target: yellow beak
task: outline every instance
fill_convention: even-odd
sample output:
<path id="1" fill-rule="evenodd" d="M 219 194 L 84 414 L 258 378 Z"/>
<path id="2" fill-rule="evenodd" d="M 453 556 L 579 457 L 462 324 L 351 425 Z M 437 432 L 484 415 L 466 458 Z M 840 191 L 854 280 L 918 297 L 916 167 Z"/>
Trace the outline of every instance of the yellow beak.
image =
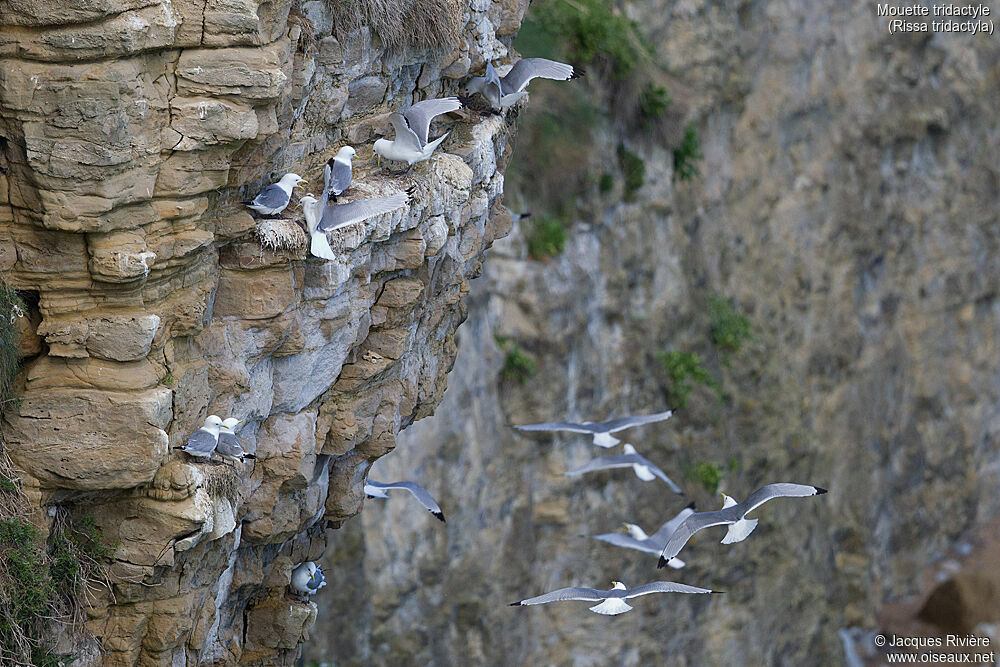
<path id="1" fill-rule="evenodd" d="M 376 154 L 377 166 L 381 167 L 380 166 L 380 155 L 378 154 Z"/>

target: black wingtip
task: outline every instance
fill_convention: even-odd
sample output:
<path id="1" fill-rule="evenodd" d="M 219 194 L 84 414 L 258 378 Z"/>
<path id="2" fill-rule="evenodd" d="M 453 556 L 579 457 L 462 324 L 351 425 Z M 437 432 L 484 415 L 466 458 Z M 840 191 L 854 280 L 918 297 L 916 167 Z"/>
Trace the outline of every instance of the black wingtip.
<path id="1" fill-rule="evenodd" d="M 657 569 L 661 569 L 665 567 L 667 565 L 668 561 L 661 555 L 658 561 L 657 568 Z"/>
<path id="2" fill-rule="evenodd" d="M 247 459 L 255 460 L 258 458 L 253 454 L 252 454 L 246 453 L 248 454 L 244 454 L 244 458 Z"/>
<path id="3" fill-rule="evenodd" d="M 570 78 L 571 80 L 581 78 L 585 76 L 586 70 L 582 67 L 573 64 L 573 72 Z"/>
<path id="4" fill-rule="evenodd" d="M 724 594 L 727 592 L 725 591 L 713 591 L 715 590 L 708 592 L 711 594 Z"/>
<path id="5" fill-rule="evenodd" d="M 814 487 L 816 491 L 816 495 L 820 495 L 828 493 L 827 489 L 826 489 L 819 487 Z"/>
<path id="6" fill-rule="evenodd" d="M 520 601 L 517 602 L 511 603 L 510 602 L 509 606 L 522 606 Z"/>
<path id="7" fill-rule="evenodd" d="M 696 505 L 694 501 L 692 501 L 684 508 L 694 510 Z"/>
<path id="8" fill-rule="evenodd" d="M 466 96 L 464 95 L 458 95 L 456 96 L 460 103 L 463 108 L 468 108 L 473 99 L 471 95 Z"/>
<path id="9" fill-rule="evenodd" d="M 445 515 L 441 512 L 432 512 L 433 515 L 442 522 L 446 522 Z"/>
<path id="10" fill-rule="evenodd" d="M 175 450 L 179 450 L 184 451 L 186 447 L 182 446 L 176 446 L 172 448 Z"/>

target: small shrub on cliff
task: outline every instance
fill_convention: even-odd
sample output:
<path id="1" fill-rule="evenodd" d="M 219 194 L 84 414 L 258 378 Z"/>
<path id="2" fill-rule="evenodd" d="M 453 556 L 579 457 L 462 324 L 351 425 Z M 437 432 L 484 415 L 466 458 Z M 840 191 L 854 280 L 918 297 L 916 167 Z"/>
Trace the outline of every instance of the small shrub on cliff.
<path id="1" fill-rule="evenodd" d="M 722 472 L 717 464 L 703 461 L 694 466 L 689 473 L 689 477 L 700 483 L 710 493 L 714 494 L 717 490 L 722 478 Z"/>
<path id="2" fill-rule="evenodd" d="M 631 152 L 622 145 L 618 146 L 618 156 L 625 180 L 625 188 L 624 197 L 626 201 L 632 201 L 636 192 L 641 188 L 644 182 L 645 174 L 645 163 L 639 156 Z"/>
<path id="3" fill-rule="evenodd" d="M 639 109 L 640 113 L 644 119 L 651 120 L 662 117 L 667 111 L 671 105 L 672 101 L 667 90 L 664 86 L 650 83 L 642 92 L 639 99 Z"/>
<path id="4" fill-rule="evenodd" d="M 728 354 L 737 353 L 742 349 L 743 344 L 753 339 L 750 321 L 742 314 L 738 312 L 728 300 L 713 296 L 708 303 L 708 311 L 711 322 L 711 339 L 722 354 L 723 362 L 728 365 Z"/>
<path id="5" fill-rule="evenodd" d="M 536 260 L 544 260 L 559 255 L 563 250 L 568 237 L 568 232 L 563 221 L 559 219 L 545 216 L 532 216 L 529 229 L 525 231 L 529 258 Z"/>
<path id="6" fill-rule="evenodd" d="M 13 383 L 18 371 L 19 364 L 17 319 L 24 316 L 25 312 L 24 305 L 16 291 L 0 279 L 0 409 L 13 398 Z"/>
<path id="7" fill-rule="evenodd" d="M 699 141 L 695 127 L 689 124 L 685 128 L 684 134 L 681 144 L 673 150 L 673 164 L 674 170 L 673 175 L 674 179 L 689 180 L 700 174 L 695 162 L 702 159 Z"/>
<path id="8" fill-rule="evenodd" d="M 721 390 L 718 384 L 702 365 L 700 357 L 695 353 L 686 353 L 675 350 L 659 353 L 657 357 L 662 369 L 667 376 L 669 383 L 666 388 L 669 402 L 676 407 L 686 407 L 692 390 L 692 381 L 713 389 L 721 398 Z"/>
<path id="9" fill-rule="evenodd" d="M 500 375 L 503 379 L 523 384 L 534 374 L 536 366 L 534 359 L 522 350 L 518 344 L 503 337 L 497 337 L 496 341 L 501 348 L 507 352 Z"/>

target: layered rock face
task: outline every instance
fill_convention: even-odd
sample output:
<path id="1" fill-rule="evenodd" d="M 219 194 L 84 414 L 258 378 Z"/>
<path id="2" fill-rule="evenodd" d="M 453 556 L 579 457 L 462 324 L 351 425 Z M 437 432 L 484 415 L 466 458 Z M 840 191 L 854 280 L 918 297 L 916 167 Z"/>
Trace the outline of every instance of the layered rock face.
<path id="1" fill-rule="evenodd" d="M 95 637 L 86 661 L 110 665 L 289 664 L 315 619 L 315 606 L 286 593 L 290 569 L 300 561 L 319 558 L 325 547 L 324 531 L 360 511 L 362 480 L 370 462 L 393 449 L 398 430 L 431 412 L 441 398 L 456 349 L 453 333 L 466 316 L 462 302 L 491 242 L 509 231 L 510 217 L 499 203 L 509 132 L 502 118 L 451 117 L 451 135 L 434 157 L 405 177 L 386 177 L 368 166 L 371 139 L 387 127 L 388 110 L 456 91 L 456 81 L 486 60 L 505 56 L 525 3 L 501 1 L 456 4 L 457 43 L 436 48 L 387 50 L 368 29 L 334 37 L 335 3 L 275 1 L 0 2 L 0 271 L 36 305 L 35 330 L 24 332 L 20 403 L 4 412 L 2 436 L 38 508 L 64 505 L 76 516 L 88 515 L 116 547 L 112 591 L 98 591 L 88 606 L 88 627 Z M 322 164 L 347 142 L 359 150 L 351 198 L 413 190 L 408 207 L 333 233 L 334 263 L 310 257 L 304 232 L 292 221 L 257 224 L 240 202 L 290 170 L 322 187 Z M 211 414 L 240 417 L 239 435 L 257 461 L 233 468 L 197 464 L 174 449 Z"/>
<path id="2" fill-rule="evenodd" d="M 406 654 L 423 664 L 840 664 L 844 660 L 838 628 L 876 628 L 883 602 L 926 591 L 925 569 L 967 530 L 996 516 L 1000 336 L 997 107 L 998 41 L 983 35 L 891 35 L 873 5 L 791 2 L 637 2 L 627 5 L 675 80 L 670 96 L 688 105 L 701 137 L 700 179 L 672 184 L 671 153 L 656 146 L 630 145 L 646 162 L 646 182 L 633 204 L 604 204 L 574 226 L 563 254 L 549 263 L 528 262 L 519 232 L 495 247 L 473 295 L 448 396 L 433 418 L 407 429 L 394 456 L 377 463 L 378 478 L 416 478 L 435 492 L 449 520 L 446 529 L 403 500 L 370 508 L 330 539 L 329 562 L 352 571 L 351 584 L 322 598 L 321 619 L 350 604 L 359 610 L 348 625 L 337 615 L 337 639 L 307 652 L 318 659 L 351 656 L 356 664 L 392 664 Z M 571 480 L 561 473 L 605 453 L 581 437 L 519 436 L 508 424 L 658 411 L 667 405 L 669 381 L 655 354 L 668 349 L 698 352 L 724 398 L 695 383 L 689 404 L 665 424 L 625 433 L 644 454 L 682 482 L 690 498 L 675 498 L 660 482 L 641 483 L 628 470 Z M 701 532 L 680 555 L 689 565 L 682 571 L 656 570 L 655 559 L 586 538 L 634 521 L 651 532 L 693 498 L 705 511 L 722 505 L 690 471 L 700 462 L 714 463 L 723 475 L 719 489 L 738 498 L 771 481 L 810 483 L 830 488 L 828 496 L 766 505 L 756 532 L 740 544 L 722 546 L 723 530 Z M 582 602 L 514 610 L 505 604 L 565 585 L 608 586 L 612 578 L 633 585 L 663 578 L 728 591 L 724 597 L 652 596 L 636 600 L 634 612 L 611 619 L 590 614 Z M 751 320 L 755 340 L 724 361 L 711 339 L 708 297 L 727 298 Z M 516 340 L 538 363 L 525 386 L 498 378 L 506 356 L 493 336 Z M 968 614 L 982 635 L 997 621 L 996 608 Z M 613 156 L 616 140 L 604 136 L 597 147 Z"/>

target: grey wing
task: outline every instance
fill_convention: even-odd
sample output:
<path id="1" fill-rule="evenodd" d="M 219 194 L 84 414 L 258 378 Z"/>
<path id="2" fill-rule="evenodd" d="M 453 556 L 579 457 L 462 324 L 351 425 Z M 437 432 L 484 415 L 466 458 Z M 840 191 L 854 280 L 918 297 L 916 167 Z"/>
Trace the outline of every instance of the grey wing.
<path id="1" fill-rule="evenodd" d="M 483 94 L 489 99 L 491 98 L 489 92 L 492 87 L 497 102 L 504 93 L 504 87 L 501 79 L 498 73 L 491 63 L 487 62 L 485 77 L 485 82 Z"/>
<path id="2" fill-rule="evenodd" d="M 542 604 L 558 601 L 576 600 L 591 601 L 598 601 L 607 599 L 605 592 L 590 588 L 578 587 L 567 587 L 535 597 L 523 600 L 515 604 L 524 606 Z"/>
<path id="3" fill-rule="evenodd" d="M 514 428 L 525 431 L 568 431 L 578 433 L 585 433 L 592 434 L 598 432 L 594 425 L 562 422 L 550 422 L 527 425 L 515 425 Z"/>
<path id="4" fill-rule="evenodd" d="M 782 497 L 806 497 L 819 494 L 821 490 L 814 486 L 789 483 L 773 483 L 765 486 L 752 493 L 747 499 L 730 509 L 739 509 L 744 516 L 759 506 L 772 499 Z"/>
<path id="5" fill-rule="evenodd" d="M 209 456 L 215 450 L 217 443 L 217 438 L 211 432 L 201 429 L 199 429 L 192 434 L 185 443 L 184 449 L 188 452 Z"/>
<path id="6" fill-rule="evenodd" d="M 584 465 L 571 471 L 564 473 L 566 475 L 577 475 L 600 470 L 622 468 L 630 467 L 637 463 L 641 463 L 641 458 L 633 454 L 627 454 L 625 455 L 619 455 L 595 458 Z"/>
<path id="7" fill-rule="evenodd" d="M 712 526 L 735 523 L 741 517 L 735 506 L 724 510 L 711 512 L 695 513 L 684 520 L 669 537 L 661 554 L 662 559 L 668 560 L 676 556 L 695 533 Z"/>
<path id="8" fill-rule="evenodd" d="M 378 498 L 388 498 L 388 492 L 383 484 L 369 480 L 369 481 L 364 484 L 363 490 L 366 495 Z"/>
<path id="9" fill-rule="evenodd" d="M 425 100 L 414 104 L 401 113 L 408 122 L 410 128 L 416 135 L 422 145 L 426 145 L 428 141 L 429 130 L 432 119 L 439 115 L 460 109 L 462 104 L 457 97 L 448 97 Z"/>
<path id="10" fill-rule="evenodd" d="M 663 481 L 676 493 L 680 494 L 682 492 L 679 486 L 675 483 L 657 466 L 644 457 L 637 455 L 631 455 L 637 459 L 639 463 L 646 466 L 652 473 Z"/>
<path id="11" fill-rule="evenodd" d="M 522 91 L 532 79 L 537 77 L 555 80 L 567 80 L 573 77 L 574 69 L 571 65 L 542 58 L 525 58 L 518 61 L 501 81 L 502 90 L 504 94 L 510 94 Z"/>
<path id="12" fill-rule="evenodd" d="M 216 449 L 220 454 L 237 457 L 243 454 L 244 450 L 237 436 L 231 433 L 220 433 L 219 436 Z"/>
<path id="13" fill-rule="evenodd" d="M 428 491 L 423 487 L 413 482 L 398 482 L 384 485 L 383 488 L 398 488 L 407 490 L 427 509 L 433 513 L 437 514 L 441 514 L 441 509 Z"/>
<path id="14" fill-rule="evenodd" d="M 362 200 L 340 205 L 327 205 L 324 209 L 318 228 L 324 232 L 330 231 L 386 213 L 396 210 L 407 204 L 409 198 L 404 192 L 386 197 Z"/>
<path id="15" fill-rule="evenodd" d="M 656 422 L 663 421 L 671 417 L 673 411 L 669 410 L 664 412 L 647 415 L 626 417 L 607 421 L 599 425 L 607 432 L 612 433 L 636 426 Z"/>
<path id="16" fill-rule="evenodd" d="M 399 113 L 393 111 L 389 119 L 395 131 L 395 142 L 403 148 L 418 152 L 422 150 L 423 146 L 418 135 L 409 125 L 405 117 Z"/>
<path id="17" fill-rule="evenodd" d="M 673 582 L 653 582 L 628 589 L 627 589 L 625 597 L 632 598 L 655 593 L 677 593 L 700 594 L 712 593 L 712 590 L 692 586 Z"/>
<path id="18" fill-rule="evenodd" d="M 693 509 L 689 506 L 684 509 L 674 517 L 662 525 L 654 534 L 650 536 L 650 540 L 658 544 L 665 544 L 666 540 L 671 536 L 682 522 L 695 513 Z"/>
<path id="19" fill-rule="evenodd" d="M 650 543 L 652 540 L 641 541 L 620 533 L 611 533 L 594 536 L 594 539 L 604 541 L 615 546 L 633 549 L 652 554 L 658 554 L 661 549 Z"/>
<path id="20" fill-rule="evenodd" d="M 335 195 L 339 195 L 349 187 L 352 179 L 352 169 L 351 164 L 333 160 L 327 165 L 332 167 L 332 175 L 327 186 L 327 191 Z"/>
<path id="21" fill-rule="evenodd" d="M 252 202 L 255 205 L 272 209 L 279 208 L 287 205 L 290 198 L 281 187 L 276 184 L 272 184 L 261 190 Z"/>

